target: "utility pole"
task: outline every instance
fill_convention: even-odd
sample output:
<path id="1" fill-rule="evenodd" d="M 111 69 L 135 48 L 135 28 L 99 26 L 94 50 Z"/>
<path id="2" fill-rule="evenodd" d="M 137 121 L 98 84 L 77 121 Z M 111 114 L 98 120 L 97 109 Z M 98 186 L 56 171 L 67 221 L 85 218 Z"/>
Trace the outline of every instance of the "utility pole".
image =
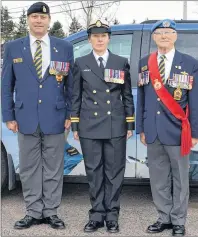
<path id="1" fill-rule="evenodd" d="M 187 1 L 183 1 L 183 20 L 187 20 Z"/>

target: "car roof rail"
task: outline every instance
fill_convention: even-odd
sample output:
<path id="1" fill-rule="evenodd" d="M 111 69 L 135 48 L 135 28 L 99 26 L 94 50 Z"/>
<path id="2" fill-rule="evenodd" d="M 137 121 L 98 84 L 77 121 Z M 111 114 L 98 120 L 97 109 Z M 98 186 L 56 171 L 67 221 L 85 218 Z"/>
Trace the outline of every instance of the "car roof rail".
<path id="1" fill-rule="evenodd" d="M 184 20 L 180 19 L 182 20 L 173 20 L 177 23 L 198 23 L 198 20 Z M 160 20 L 147 20 L 140 23 L 141 24 L 152 24 L 157 22 L 158 21 Z"/>

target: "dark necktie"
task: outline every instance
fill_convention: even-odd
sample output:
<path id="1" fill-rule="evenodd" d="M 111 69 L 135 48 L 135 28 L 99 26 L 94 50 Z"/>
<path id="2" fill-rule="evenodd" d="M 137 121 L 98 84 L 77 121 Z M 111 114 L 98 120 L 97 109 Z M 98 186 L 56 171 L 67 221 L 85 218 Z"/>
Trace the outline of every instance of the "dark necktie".
<path id="1" fill-rule="evenodd" d="M 102 73 L 104 77 L 104 68 L 103 59 L 104 58 L 100 57 L 97 59 L 100 61 L 100 65 L 99 66 L 102 72 Z"/>

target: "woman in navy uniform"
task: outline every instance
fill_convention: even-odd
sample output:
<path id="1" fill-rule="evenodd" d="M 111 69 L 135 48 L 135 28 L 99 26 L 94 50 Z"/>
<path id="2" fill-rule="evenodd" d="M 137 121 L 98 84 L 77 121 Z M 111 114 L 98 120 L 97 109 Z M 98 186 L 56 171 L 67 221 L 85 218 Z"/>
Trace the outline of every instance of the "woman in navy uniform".
<path id="1" fill-rule="evenodd" d="M 120 194 L 124 177 L 126 158 L 126 139 L 132 136 L 134 128 L 134 106 L 131 88 L 130 68 L 127 59 L 116 55 L 112 53 L 107 49 L 110 38 L 111 31 L 108 25 L 98 20 L 89 26 L 87 31 L 88 35 L 88 39 L 94 49 L 90 54 L 76 59 L 73 72 L 74 78 L 74 84 L 72 100 L 72 104 L 71 121 L 75 139 L 80 140 L 89 186 L 89 191 L 92 208 L 89 212 L 89 221 L 83 231 L 88 232 L 96 231 L 99 228 L 104 226 L 105 220 L 108 232 L 119 232 L 118 218 L 120 207 Z"/>

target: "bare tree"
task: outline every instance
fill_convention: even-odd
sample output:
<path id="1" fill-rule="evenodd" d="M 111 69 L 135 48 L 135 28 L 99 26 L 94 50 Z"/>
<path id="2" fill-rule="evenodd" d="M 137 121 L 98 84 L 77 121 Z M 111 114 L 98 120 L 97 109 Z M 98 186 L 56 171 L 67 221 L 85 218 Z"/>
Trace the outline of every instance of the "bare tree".
<path id="1" fill-rule="evenodd" d="M 67 17 L 69 17 L 72 21 L 75 16 L 75 13 L 72 9 L 72 7 L 71 9 L 72 5 L 76 2 L 66 1 L 62 1 L 62 4 L 60 6 Z"/>
<path id="2" fill-rule="evenodd" d="M 78 12 L 80 16 L 84 21 L 82 25 L 86 28 L 87 28 L 92 20 L 97 18 L 99 19 L 103 19 L 107 18 L 109 22 L 113 22 L 113 19 L 115 19 L 115 15 L 117 10 L 118 9 L 112 9 L 113 5 L 117 8 L 121 2 L 117 0 L 113 1 L 98 1 L 92 0 L 82 1 L 82 0 L 77 3 L 77 2 L 66 1 L 62 1 L 62 5 L 61 7 L 66 16 L 67 16 L 72 22 L 75 16 L 78 20 L 78 17 L 76 17 L 76 13 Z M 111 9 L 111 13 L 109 10 Z"/>

